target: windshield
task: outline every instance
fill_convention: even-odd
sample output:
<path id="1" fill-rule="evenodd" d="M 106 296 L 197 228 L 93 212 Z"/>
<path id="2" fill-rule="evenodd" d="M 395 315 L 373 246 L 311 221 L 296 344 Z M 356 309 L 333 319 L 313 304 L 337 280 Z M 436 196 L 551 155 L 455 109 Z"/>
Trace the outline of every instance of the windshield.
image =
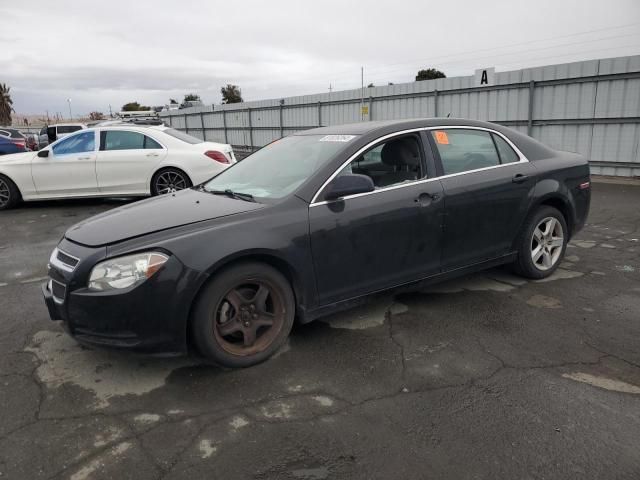
<path id="1" fill-rule="evenodd" d="M 204 189 L 209 192 L 230 190 L 234 192 L 249 194 L 259 198 L 279 199 L 294 191 L 339 151 L 343 149 L 354 136 L 348 136 L 306 135 L 285 137 L 264 147 L 220 174 L 204 185 Z"/>
<path id="2" fill-rule="evenodd" d="M 203 143 L 203 140 L 192 136 L 180 131 L 170 128 L 161 130 L 165 133 L 173 137 L 190 144 L 194 144 Z"/>

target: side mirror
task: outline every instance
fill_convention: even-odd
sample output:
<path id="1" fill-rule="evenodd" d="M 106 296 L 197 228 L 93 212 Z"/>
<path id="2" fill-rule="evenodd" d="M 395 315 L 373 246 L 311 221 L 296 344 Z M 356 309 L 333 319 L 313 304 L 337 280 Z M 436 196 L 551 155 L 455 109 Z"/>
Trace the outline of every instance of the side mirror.
<path id="1" fill-rule="evenodd" d="M 49 156 L 49 150 L 40 150 L 39 152 L 38 150 L 37 156 L 40 157 L 45 158 Z"/>
<path id="2" fill-rule="evenodd" d="M 350 195 L 374 191 L 375 188 L 372 180 L 369 176 L 358 174 L 347 174 L 336 177 L 328 186 L 327 192 L 325 195 L 325 200 L 333 200 Z"/>

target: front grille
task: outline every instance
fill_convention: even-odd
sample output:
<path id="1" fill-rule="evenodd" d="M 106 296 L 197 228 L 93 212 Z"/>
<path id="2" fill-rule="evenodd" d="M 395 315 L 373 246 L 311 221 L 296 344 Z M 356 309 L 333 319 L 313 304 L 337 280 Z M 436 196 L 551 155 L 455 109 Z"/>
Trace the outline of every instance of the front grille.
<path id="1" fill-rule="evenodd" d="M 59 303 L 65 302 L 64 301 L 66 293 L 66 286 L 58 281 L 52 279 L 50 286 L 52 294 L 55 300 Z"/>
<path id="2" fill-rule="evenodd" d="M 79 262 L 80 261 L 76 258 L 71 256 L 60 250 L 59 251 L 58 249 L 56 258 L 63 264 L 73 269 L 76 267 Z"/>

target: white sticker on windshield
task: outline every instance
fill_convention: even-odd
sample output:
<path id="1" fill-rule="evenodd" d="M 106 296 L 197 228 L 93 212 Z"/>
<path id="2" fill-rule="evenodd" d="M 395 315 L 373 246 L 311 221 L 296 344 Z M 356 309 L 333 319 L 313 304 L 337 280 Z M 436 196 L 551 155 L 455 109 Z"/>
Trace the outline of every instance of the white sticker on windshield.
<path id="1" fill-rule="evenodd" d="M 325 142 L 348 142 L 354 138 L 355 138 L 355 135 L 327 135 L 322 138 L 318 141 Z"/>

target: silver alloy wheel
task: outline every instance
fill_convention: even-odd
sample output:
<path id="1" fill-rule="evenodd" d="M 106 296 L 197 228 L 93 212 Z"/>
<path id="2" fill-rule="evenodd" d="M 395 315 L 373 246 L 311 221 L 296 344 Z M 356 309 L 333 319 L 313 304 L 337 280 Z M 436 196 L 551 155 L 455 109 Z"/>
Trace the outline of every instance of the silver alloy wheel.
<path id="1" fill-rule="evenodd" d="M 564 241 L 564 234 L 562 225 L 555 217 L 546 217 L 540 221 L 533 231 L 533 236 L 531 242 L 531 257 L 536 268 L 542 271 L 550 270 L 558 261 L 562 252 Z"/>
<path id="2" fill-rule="evenodd" d="M 156 190 L 157 194 L 173 193 L 183 189 L 187 188 L 187 181 L 181 173 L 174 171 L 166 171 L 161 173 L 156 180 Z"/>
<path id="3" fill-rule="evenodd" d="M 11 193 L 9 187 L 9 186 L 1 177 L 0 180 L 0 207 L 2 207 L 8 204 L 11 198 Z"/>

